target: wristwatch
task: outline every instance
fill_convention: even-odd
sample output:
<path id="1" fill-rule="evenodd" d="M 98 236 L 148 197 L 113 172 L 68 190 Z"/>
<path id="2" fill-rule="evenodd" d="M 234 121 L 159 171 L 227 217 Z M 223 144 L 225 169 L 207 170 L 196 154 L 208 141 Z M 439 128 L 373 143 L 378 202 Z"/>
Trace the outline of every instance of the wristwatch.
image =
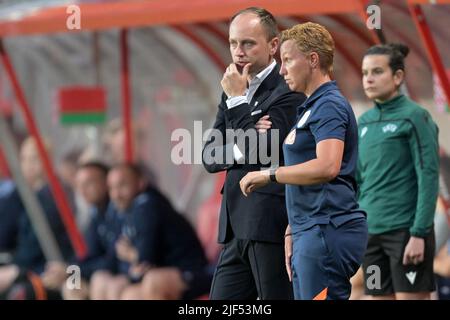
<path id="1" fill-rule="evenodd" d="M 269 169 L 269 173 L 270 181 L 273 182 L 277 183 L 276 174 L 276 170 L 278 169 L 276 166 L 275 168 L 271 168 Z"/>

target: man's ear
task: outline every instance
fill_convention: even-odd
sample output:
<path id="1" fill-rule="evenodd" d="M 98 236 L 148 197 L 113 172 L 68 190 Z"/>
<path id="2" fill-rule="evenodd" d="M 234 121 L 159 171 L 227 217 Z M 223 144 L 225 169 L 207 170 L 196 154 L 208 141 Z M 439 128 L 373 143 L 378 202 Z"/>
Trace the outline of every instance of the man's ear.
<path id="1" fill-rule="evenodd" d="M 405 74 L 403 70 L 399 69 L 393 75 L 395 85 L 399 87 L 404 80 Z"/>
<path id="2" fill-rule="evenodd" d="M 271 56 L 274 56 L 276 53 L 278 49 L 279 45 L 280 42 L 279 37 L 274 37 L 269 43 L 270 48 L 270 52 Z"/>

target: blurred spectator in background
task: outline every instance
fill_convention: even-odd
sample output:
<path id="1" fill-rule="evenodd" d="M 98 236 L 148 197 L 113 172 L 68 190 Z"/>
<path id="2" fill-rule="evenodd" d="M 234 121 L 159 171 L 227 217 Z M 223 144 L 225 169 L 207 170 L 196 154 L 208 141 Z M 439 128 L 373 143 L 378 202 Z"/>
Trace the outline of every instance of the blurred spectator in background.
<path id="1" fill-rule="evenodd" d="M 80 156 L 81 156 L 81 151 L 77 150 L 72 150 L 64 155 L 61 160 L 57 164 L 57 172 L 62 182 L 72 190 L 75 190 L 76 185 L 75 184 L 75 176 L 76 174 Z"/>
<path id="2" fill-rule="evenodd" d="M 105 149 L 106 155 L 103 160 L 107 161 L 112 166 L 126 162 L 125 155 L 125 132 L 122 119 L 117 118 L 110 121 L 104 133 L 103 140 L 106 150 Z M 134 125 L 132 128 L 133 137 L 132 138 L 135 163 L 137 163 L 142 170 L 143 174 L 147 175 L 150 183 L 157 186 L 157 177 L 155 173 L 148 165 L 142 152 L 143 148 L 145 135 L 142 129 Z"/>
<path id="3" fill-rule="evenodd" d="M 13 252 L 16 246 L 18 228 L 19 226 L 20 216 L 23 210 L 21 200 L 17 189 L 13 181 L 5 177 L 0 177 L 0 266 L 11 262 Z"/>
<path id="4" fill-rule="evenodd" d="M 173 298 L 180 297 L 184 294 L 200 295 L 206 292 L 209 288 L 210 283 L 206 283 L 203 290 L 197 291 L 199 284 L 198 280 L 207 264 L 200 244 L 191 226 L 182 216 L 175 212 L 166 198 L 153 187 L 143 184 L 139 168 L 132 165 L 120 165 L 113 168 L 108 175 L 108 185 L 111 200 L 118 213 L 118 217 L 122 222 L 122 231 L 115 244 L 115 251 L 118 261 L 118 274 L 114 275 L 109 271 L 98 271 L 93 275 L 91 283 L 91 299 L 117 299 L 121 297 L 128 299 Z"/>
<path id="5" fill-rule="evenodd" d="M 67 153 L 62 157 L 61 161 L 57 163 L 57 167 L 58 175 L 65 186 L 69 189 L 67 194 L 71 201 L 75 215 L 78 228 L 83 234 L 88 227 L 89 222 L 90 218 L 90 205 L 84 200 L 76 186 L 75 176 L 80 162 L 80 158 L 82 155 L 82 150 L 72 150 Z"/>
<path id="6" fill-rule="evenodd" d="M 37 198 L 41 205 L 48 223 L 60 249 L 64 259 L 69 260 L 73 258 L 73 250 L 52 195 L 49 187 L 47 184 L 43 168 L 39 156 L 35 139 L 29 136 L 22 144 L 20 152 L 21 170 L 29 186 L 36 192 Z M 5 292 L 13 283 L 27 279 L 30 271 L 36 274 L 43 272 L 46 260 L 30 220 L 27 214 L 22 213 L 20 217 L 17 242 L 12 263 L 6 266 L 0 267 L 0 293 Z M 50 148 L 49 143 L 44 144 L 50 154 Z"/>
<path id="7" fill-rule="evenodd" d="M 127 299 L 164 300 L 183 299 L 192 299 L 208 293 L 210 288 L 216 260 L 215 252 L 211 252 L 211 260 L 206 259 L 200 241 L 195 231 L 186 219 L 176 211 L 166 196 L 161 193 L 148 179 L 148 174 L 141 174 L 140 187 L 149 198 L 151 203 L 156 204 L 160 215 L 159 222 L 164 231 L 160 235 L 166 246 L 170 249 L 155 267 L 146 272 L 141 285 L 132 286 L 123 293 L 122 298 Z M 143 172 L 147 167 L 136 166 L 138 171 Z M 181 238 L 175 240 L 176 235 Z M 213 228 L 217 230 L 217 225 Z M 212 262 L 207 265 L 207 261 Z"/>
<path id="8" fill-rule="evenodd" d="M 96 270 L 106 268 L 112 263 L 107 251 L 114 244 L 107 244 L 114 240 L 114 234 L 111 235 L 110 227 L 107 223 L 111 220 L 106 215 L 109 199 L 106 180 L 109 168 L 101 162 L 88 162 L 79 166 L 76 172 L 75 179 L 76 190 L 89 206 L 89 216 L 88 227 L 84 234 L 88 250 L 87 256 L 81 261 L 73 261 L 72 263 L 80 266 L 82 278 L 81 289 L 73 289 L 65 287 L 65 280 L 68 275 L 66 272 L 67 265 L 59 262 L 51 262 L 47 264 L 45 273 L 42 276 L 43 281 L 47 288 L 58 289 L 62 287 L 63 297 L 66 299 L 88 299 L 88 286 L 87 282 Z"/>

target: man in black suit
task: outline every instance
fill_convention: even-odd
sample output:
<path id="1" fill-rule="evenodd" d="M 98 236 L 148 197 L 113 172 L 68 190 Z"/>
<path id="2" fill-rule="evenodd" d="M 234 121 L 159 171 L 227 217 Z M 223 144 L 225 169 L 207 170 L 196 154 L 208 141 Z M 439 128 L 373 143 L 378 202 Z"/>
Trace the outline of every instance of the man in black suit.
<path id="1" fill-rule="evenodd" d="M 210 295 L 211 299 L 292 299 L 292 290 L 287 275 L 284 263 L 284 241 L 283 237 L 287 224 L 287 218 L 283 186 L 272 184 L 258 190 L 247 198 L 240 192 L 239 181 L 249 171 L 278 166 L 283 163 L 282 152 L 282 142 L 293 125 L 296 117 L 296 109 L 305 99 L 304 95 L 291 92 L 283 79 L 279 74 L 279 67 L 274 59 L 279 44 L 278 31 L 274 17 L 264 9 L 251 7 L 238 12 L 231 20 L 229 32 L 230 50 L 233 60 L 224 74 L 221 84 L 224 92 L 219 105 L 213 132 L 203 148 L 203 163 L 207 171 L 211 173 L 227 171 L 222 200 L 219 225 L 219 242 L 224 244 L 215 273 Z M 266 131 L 259 128 L 257 124 L 260 119 L 271 122 L 271 129 Z M 268 155 L 263 160 L 261 155 Z"/>

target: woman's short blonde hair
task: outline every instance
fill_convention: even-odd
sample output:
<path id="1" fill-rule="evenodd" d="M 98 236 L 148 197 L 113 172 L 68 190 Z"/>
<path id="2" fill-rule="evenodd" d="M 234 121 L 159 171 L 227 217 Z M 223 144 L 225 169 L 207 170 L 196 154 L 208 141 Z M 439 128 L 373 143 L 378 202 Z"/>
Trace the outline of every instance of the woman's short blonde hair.
<path id="1" fill-rule="evenodd" d="M 283 31 L 281 35 L 281 43 L 288 40 L 293 40 L 296 44 L 301 52 L 307 54 L 315 51 L 319 57 L 321 70 L 331 75 L 333 68 L 333 62 L 335 46 L 333 38 L 326 28 L 319 24 L 310 22 L 296 25 L 289 29 Z"/>

